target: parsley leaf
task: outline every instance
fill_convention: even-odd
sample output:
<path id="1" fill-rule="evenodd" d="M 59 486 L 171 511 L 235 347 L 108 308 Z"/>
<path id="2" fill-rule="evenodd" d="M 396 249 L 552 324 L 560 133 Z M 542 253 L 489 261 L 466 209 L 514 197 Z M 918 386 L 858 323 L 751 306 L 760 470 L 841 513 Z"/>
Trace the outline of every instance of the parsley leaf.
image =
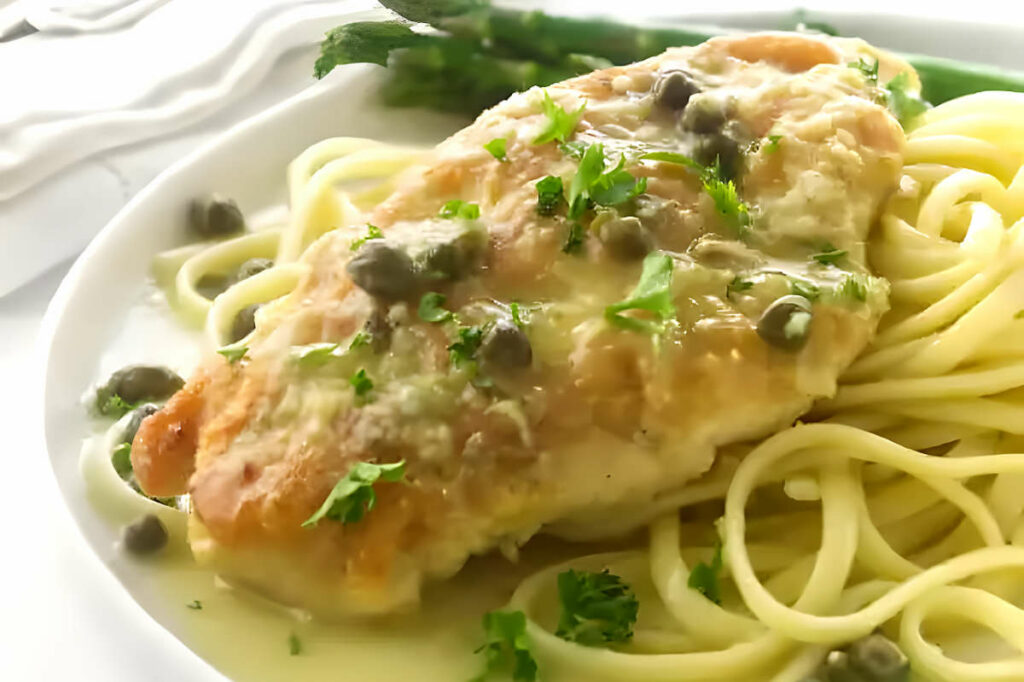
<path id="1" fill-rule="evenodd" d="M 477 204 L 455 199 L 445 203 L 439 213 L 439 217 L 449 219 L 475 220 L 479 218 L 480 214 L 480 210 Z"/>
<path id="2" fill-rule="evenodd" d="M 771 134 L 767 136 L 768 142 L 764 143 L 762 146 L 764 153 L 769 154 L 775 153 L 778 149 L 783 136 L 778 134 Z"/>
<path id="3" fill-rule="evenodd" d="M 721 595 L 720 574 L 723 566 L 722 545 L 720 541 L 716 542 L 714 554 L 710 563 L 700 562 L 693 567 L 688 578 L 688 587 L 696 590 L 716 604 L 721 604 Z"/>
<path id="4" fill-rule="evenodd" d="M 297 635 L 291 632 L 288 639 L 289 651 L 290 656 L 295 656 L 299 655 L 302 651 L 302 644 Z"/>
<path id="5" fill-rule="evenodd" d="M 646 191 L 647 183 L 647 178 L 643 177 L 638 179 L 624 169 L 625 157 L 621 155 L 618 164 L 611 170 L 601 174 L 588 188 L 588 194 L 595 203 L 604 206 L 614 206 L 625 202 Z"/>
<path id="6" fill-rule="evenodd" d="M 127 480 L 133 475 L 133 468 L 130 457 L 131 449 L 131 443 L 127 442 L 123 442 L 114 448 L 111 457 L 112 466 L 121 479 Z"/>
<path id="7" fill-rule="evenodd" d="M 733 278 L 733 279 L 727 286 L 726 293 L 726 297 L 729 298 L 735 293 L 750 290 L 754 285 L 753 281 L 745 279 L 738 275 Z"/>
<path id="8" fill-rule="evenodd" d="M 533 144 L 541 144 L 556 140 L 562 143 L 566 142 L 568 137 L 573 133 L 584 111 L 586 104 L 581 104 L 579 108 L 572 112 L 568 112 L 554 102 L 545 89 L 541 103 L 542 111 L 548 119 L 548 123 L 544 130 L 533 140 Z"/>
<path id="9" fill-rule="evenodd" d="M 818 286 L 812 282 L 792 277 L 789 278 L 791 292 L 796 295 L 802 296 L 810 301 L 814 301 L 818 299 L 820 295 L 820 290 Z"/>
<path id="10" fill-rule="evenodd" d="M 321 367 L 335 357 L 334 353 L 339 347 L 339 343 L 333 343 L 326 342 L 322 343 L 315 343 L 303 346 L 299 346 L 293 349 L 293 355 L 299 367 L 306 369 Z"/>
<path id="11" fill-rule="evenodd" d="M 638 158 L 642 160 L 650 160 L 671 163 L 684 166 L 698 172 L 703 172 L 704 168 L 701 164 L 689 157 L 680 153 L 665 151 L 657 151 L 644 154 Z"/>
<path id="12" fill-rule="evenodd" d="M 369 345 L 371 341 L 370 335 L 363 331 L 361 331 L 354 334 L 349 344 L 348 350 L 354 350 L 361 347 Z"/>
<path id="13" fill-rule="evenodd" d="M 202 603 L 198 600 L 194 600 L 190 603 L 186 604 L 186 607 L 192 610 L 202 610 L 203 608 Z"/>
<path id="14" fill-rule="evenodd" d="M 552 216 L 564 200 L 564 193 L 563 182 L 561 178 L 554 176 L 547 176 L 536 183 L 536 186 L 538 198 L 537 203 L 537 214 L 544 216 Z"/>
<path id="15" fill-rule="evenodd" d="M 365 369 L 361 368 L 349 378 L 349 383 L 354 389 L 357 401 L 369 402 L 369 392 L 373 389 L 374 385 L 373 381 L 368 375 Z"/>
<path id="16" fill-rule="evenodd" d="M 455 316 L 452 312 L 443 308 L 446 298 L 443 294 L 436 292 L 427 292 L 421 298 L 418 308 L 418 315 L 423 321 L 436 323 L 450 320 Z"/>
<path id="17" fill-rule="evenodd" d="M 105 399 L 102 394 L 97 396 L 97 408 L 99 413 L 104 416 L 119 418 L 136 408 L 138 405 L 127 402 L 119 394 L 113 393 L 106 395 Z M 106 393 L 102 389 L 100 393 Z"/>
<path id="18" fill-rule="evenodd" d="M 704 190 L 712 199 L 716 209 L 726 223 L 731 227 L 736 230 L 741 238 L 745 236 L 749 229 L 750 222 L 749 207 L 740 199 L 735 185 L 732 180 L 726 180 L 721 177 L 721 170 L 717 164 L 713 167 L 705 170 L 702 180 Z"/>
<path id="19" fill-rule="evenodd" d="M 901 72 L 886 84 L 885 88 L 887 92 L 886 100 L 890 110 L 902 126 L 906 127 L 912 120 L 928 109 L 930 105 L 915 94 L 908 92 L 909 82 L 909 75 L 905 72 Z"/>
<path id="20" fill-rule="evenodd" d="M 218 349 L 216 352 L 226 358 L 229 364 L 234 364 L 241 360 L 248 353 L 248 346 L 228 346 Z"/>
<path id="21" fill-rule="evenodd" d="M 563 143 L 558 146 L 559 150 L 565 155 L 576 160 L 581 160 L 587 146 L 584 142 L 575 140 Z"/>
<path id="22" fill-rule="evenodd" d="M 878 82 L 879 62 L 876 58 L 872 63 L 862 57 L 856 62 L 849 63 L 848 66 L 857 70 L 861 73 L 870 84 L 877 86 Z"/>
<path id="23" fill-rule="evenodd" d="M 508 161 L 506 149 L 507 138 L 495 138 L 482 146 L 495 158 L 502 163 Z"/>
<path id="24" fill-rule="evenodd" d="M 674 261 L 667 253 L 655 251 L 647 255 L 644 260 L 640 280 L 628 299 L 605 308 L 605 318 L 610 322 L 625 329 L 650 333 L 661 333 L 665 330 L 666 321 L 674 317 L 676 311 L 672 296 L 671 285 L 674 269 Z M 656 321 L 641 319 L 620 314 L 628 310 L 644 310 L 654 314 Z"/>
<path id="25" fill-rule="evenodd" d="M 353 241 L 350 246 L 351 251 L 355 251 L 366 242 L 370 240 L 381 239 L 385 237 L 381 229 L 373 224 L 367 223 L 367 231 L 366 235 Z"/>
<path id="26" fill-rule="evenodd" d="M 818 263 L 824 265 L 834 265 L 847 254 L 847 250 L 838 249 L 828 243 L 822 246 L 823 251 L 812 255 L 811 258 Z"/>
<path id="27" fill-rule="evenodd" d="M 837 289 L 837 294 L 841 297 L 850 298 L 862 302 L 866 301 L 867 295 L 867 287 L 865 282 L 859 277 L 855 275 L 848 275 Z"/>
<path id="28" fill-rule="evenodd" d="M 463 326 L 458 329 L 457 334 L 457 339 L 448 346 L 451 363 L 457 367 L 459 367 L 473 360 L 477 351 L 481 344 L 483 338 L 484 332 L 483 328 L 476 326 Z"/>
<path id="29" fill-rule="evenodd" d="M 567 236 L 562 248 L 563 253 L 569 254 L 573 254 L 577 253 L 581 250 L 587 234 L 580 222 L 574 221 L 570 226 Z"/>
<path id="30" fill-rule="evenodd" d="M 522 329 L 525 323 L 521 317 L 519 302 L 510 302 L 509 307 L 512 320 L 516 327 Z"/>
<path id="31" fill-rule="evenodd" d="M 599 573 L 570 570 L 558 574 L 557 583 L 561 612 L 556 633 L 561 638 L 589 646 L 597 646 L 610 642 L 626 642 L 631 641 L 639 607 L 638 601 L 632 590 L 620 577 L 610 573 L 607 569 Z"/>
<path id="32" fill-rule="evenodd" d="M 324 518 L 345 524 L 359 522 L 375 505 L 377 499 L 372 485 L 379 480 L 390 482 L 399 482 L 405 475 L 405 462 L 402 460 L 394 463 L 381 464 L 359 461 L 333 488 L 320 508 L 301 525 L 305 527 L 315 526 Z"/>
<path id="33" fill-rule="evenodd" d="M 488 674 L 499 671 L 510 666 L 512 670 L 512 678 L 514 682 L 534 682 L 537 678 L 537 664 L 531 653 L 529 640 L 526 630 L 526 617 L 522 611 L 493 611 L 484 615 L 483 624 L 486 640 L 485 644 L 477 651 L 483 651 L 486 662 L 485 673 L 474 679 L 478 681 L 486 678 Z"/>
<path id="34" fill-rule="evenodd" d="M 602 174 L 604 167 L 604 159 L 603 146 L 599 144 L 594 144 L 587 147 L 582 156 L 577 171 L 570 184 L 567 199 L 569 205 L 568 214 L 569 219 L 574 220 L 580 217 L 588 209 L 590 199 L 588 193 L 589 188 Z"/>

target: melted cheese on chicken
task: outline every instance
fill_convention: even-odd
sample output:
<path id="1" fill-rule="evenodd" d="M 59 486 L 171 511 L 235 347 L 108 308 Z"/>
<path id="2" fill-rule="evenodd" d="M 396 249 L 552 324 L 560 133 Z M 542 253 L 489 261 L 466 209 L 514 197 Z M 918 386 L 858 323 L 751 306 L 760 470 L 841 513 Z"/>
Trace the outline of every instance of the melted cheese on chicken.
<path id="1" fill-rule="evenodd" d="M 311 271 L 294 292 L 265 310 L 244 361 L 233 365 L 213 357 L 160 412 L 144 421 L 131 451 L 136 477 L 150 495 L 191 492 L 190 541 L 197 560 L 283 601 L 325 612 L 380 612 L 415 604 L 423 580 L 451 577 L 472 554 L 516 547 L 553 521 L 652 497 L 684 485 L 710 469 L 719 445 L 761 437 L 790 423 L 820 397 L 833 394 L 838 376 L 868 342 L 886 305 L 886 282 L 869 276 L 863 246 L 882 202 L 897 184 L 904 134 L 860 73 L 846 65 L 873 50 L 862 43 L 788 34 L 757 34 L 675 49 L 641 63 L 599 71 L 545 89 L 554 103 L 569 112 L 586 105 L 568 146 L 533 142 L 547 124 L 540 89 L 515 95 L 436 148 L 425 165 L 410 171 L 368 219 L 385 231 L 376 248 L 397 249 L 417 265 L 420 280 L 353 283 L 355 227 L 329 232 L 302 256 Z M 592 206 L 579 220 L 584 240 L 578 253 L 563 252 L 573 226 L 563 205 L 550 217 L 537 212 L 537 182 L 554 175 L 570 188 L 583 147 L 602 143 L 609 168 L 622 156 L 630 174 L 647 179 L 644 193 L 612 207 Z M 657 335 L 610 323 L 605 308 L 629 297 L 641 275 L 642 251 L 652 248 L 669 255 L 674 316 Z M 323 519 L 314 527 L 302 526 L 357 461 L 407 463 L 404 482 L 376 484 L 377 505 L 355 524 Z M 683 153 L 731 171 L 751 215 L 747 226 L 722 214 L 698 173 L 681 164 L 639 158 L 657 151 Z M 811 323 L 793 331 L 802 343 L 783 348 L 757 329 L 769 305 L 795 290 L 813 300 Z M 482 346 L 461 361 L 448 348 L 459 340 L 457 323 L 420 320 L 416 305 L 427 290 L 441 292 L 463 328 L 483 330 Z M 314 364 L 299 361 L 308 344 L 333 342 L 344 348 L 364 328 L 373 342 Z M 480 205 L 479 219 L 438 218 L 444 203 L 455 198 Z M 371 392 L 358 396 L 349 379 L 360 369 L 374 382 Z M 505 137 L 508 159 L 498 160 L 482 146 Z M 624 249 L 606 223 L 636 231 Z M 500 326 L 512 343 L 488 352 Z M 883 72 L 911 69 L 883 54 Z M 681 92 L 665 94 L 669 77 L 683 83 Z M 814 260 L 815 253 L 842 251 L 831 262 Z M 522 328 L 512 323 L 512 301 L 518 302 Z M 447 273 L 433 278 L 434 258 Z"/>

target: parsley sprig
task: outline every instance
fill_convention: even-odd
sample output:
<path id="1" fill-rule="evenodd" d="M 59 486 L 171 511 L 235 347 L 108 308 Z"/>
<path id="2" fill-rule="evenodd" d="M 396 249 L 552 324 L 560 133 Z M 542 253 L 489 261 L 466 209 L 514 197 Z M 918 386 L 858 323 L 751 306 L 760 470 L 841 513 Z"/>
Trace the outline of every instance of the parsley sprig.
<path id="1" fill-rule="evenodd" d="M 449 219 L 475 220 L 480 217 L 480 209 L 478 204 L 472 203 L 457 199 L 453 199 L 444 204 L 438 215 L 442 218 Z"/>
<path id="2" fill-rule="evenodd" d="M 716 604 L 721 604 L 721 591 L 720 576 L 723 566 L 722 545 L 719 540 L 715 545 L 715 549 L 710 563 L 704 562 L 697 563 L 691 571 L 687 583 L 689 587 L 696 590 Z"/>
<path id="3" fill-rule="evenodd" d="M 544 216 L 549 216 L 554 214 L 564 201 L 564 191 L 563 182 L 561 178 L 554 176 L 547 176 L 536 183 L 536 188 L 538 197 L 537 202 L 537 214 Z"/>
<path id="4" fill-rule="evenodd" d="M 366 227 L 367 230 L 365 235 L 355 240 L 354 239 L 349 248 L 353 251 L 358 250 L 358 248 L 368 241 L 378 239 L 383 239 L 384 235 L 381 229 L 373 224 L 367 223 Z"/>
<path id="5" fill-rule="evenodd" d="M 315 526 L 323 519 L 333 520 L 346 524 L 358 522 L 376 505 L 376 495 L 373 486 L 377 481 L 396 482 L 401 481 L 405 474 L 405 461 L 386 464 L 377 464 L 369 462 L 358 462 L 352 468 L 334 487 L 318 510 L 303 523 L 303 527 Z"/>
<path id="6" fill-rule="evenodd" d="M 645 257 L 639 282 L 629 297 L 623 301 L 606 307 L 605 318 L 613 324 L 625 329 L 653 334 L 661 333 L 665 330 L 667 322 L 674 317 L 676 312 L 671 290 L 674 262 L 671 256 L 663 252 L 655 251 Z M 655 319 L 642 319 L 621 314 L 631 310 L 640 310 L 650 312 Z"/>
<path id="7" fill-rule="evenodd" d="M 507 138 L 495 138 L 483 145 L 484 149 L 488 151 L 492 156 L 500 162 L 507 162 L 508 160 L 506 147 L 507 143 Z"/>
<path id="8" fill-rule="evenodd" d="M 813 260 L 822 265 L 836 265 L 841 259 L 847 255 L 847 251 L 834 247 L 831 243 L 827 243 L 822 246 L 822 251 L 814 254 L 811 257 Z"/>
<path id="9" fill-rule="evenodd" d="M 423 320 L 427 322 L 437 323 L 444 322 L 451 320 L 455 317 L 454 313 L 448 310 L 443 307 L 446 301 L 446 296 L 437 292 L 427 292 L 421 298 L 418 308 L 418 316 Z"/>
<path id="10" fill-rule="evenodd" d="M 673 152 L 660 151 L 648 153 L 638 157 L 642 160 L 652 160 L 681 165 L 695 172 L 699 175 L 705 193 L 711 197 L 718 213 L 726 224 L 736 231 L 740 238 L 744 238 L 749 234 L 751 219 L 749 206 L 740 199 L 737 188 L 733 180 L 726 177 L 718 160 L 711 166 L 704 166 L 684 154 Z"/>
<path id="11" fill-rule="evenodd" d="M 542 111 L 547 118 L 547 124 L 543 131 L 533 140 L 533 144 L 542 144 L 556 140 L 564 144 L 576 128 L 586 106 L 585 102 L 577 109 L 571 112 L 567 111 L 554 102 L 546 90 L 544 90 L 541 102 Z"/>
<path id="12" fill-rule="evenodd" d="M 530 641 L 526 632 L 526 615 L 521 611 L 492 611 L 483 616 L 483 625 L 486 641 L 476 652 L 483 652 L 485 659 L 485 671 L 472 682 L 483 682 L 490 674 L 511 668 L 513 682 L 534 682 L 537 678 L 537 665 L 530 648 Z"/>
<path id="13" fill-rule="evenodd" d="M 610 573 L 607 569 L 601 572 L 578 571 L 570 569 L 558 575 L 557 583 L 561 612 L 556 633 L 561 638 L 589 646 L 599 646 L 609 643 L 629 642 L 632 638 L 634 625 L 637 619 L 639 603 L 632 589 L 618 576 Z"/>

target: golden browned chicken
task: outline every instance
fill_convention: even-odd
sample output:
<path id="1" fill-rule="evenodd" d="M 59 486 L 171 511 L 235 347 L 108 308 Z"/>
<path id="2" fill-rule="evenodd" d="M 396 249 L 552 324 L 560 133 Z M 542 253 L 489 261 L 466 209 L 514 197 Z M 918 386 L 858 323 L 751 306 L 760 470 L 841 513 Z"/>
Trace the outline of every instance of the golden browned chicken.
<path id="1" fill-rule="evenodd" d="M 718 445 L 765 435 L 792 422 L 815 398 L 833 394 L 837 377 L 870 339 L 886 303 L 886 284 L 865 269 L 864 240 L 901 167 L 902 130 L 880 102 L 875 85 L 848 64 L 863 56 L 881 56 L 883 77 L 911 69 L 862 43 L 786 33 L 723 38 L 513 96 L 440 145 L 368 218 L 385 235 L 350 248 L 363 226 L 334 230 L 315 242 L 303 257 L 311 270 L 295 291 L 263 314 L 244 359 L 232 364 L 214 355 L 161 411 L 144 421 L 131 450 L 136 477 L 149 495 L 191 494 L 190 540 L 195 556 L 225 575 L 289 602 L 322 611 L 378 612 L 415 604 L 423 580 L 451 577 L 472 554 L 519 546 L 549 523 L 582 512 L 645 499 L 684 485 L 710 468 Z"/>

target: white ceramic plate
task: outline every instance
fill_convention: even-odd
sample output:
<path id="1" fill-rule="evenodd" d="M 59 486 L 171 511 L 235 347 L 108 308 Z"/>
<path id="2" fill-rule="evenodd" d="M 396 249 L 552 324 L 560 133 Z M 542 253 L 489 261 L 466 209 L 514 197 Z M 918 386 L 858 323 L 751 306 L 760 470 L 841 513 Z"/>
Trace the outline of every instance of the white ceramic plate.
<path id="1" fill-rule="evenodd" d="M 375 103 L 373 95 L 380 73 L 371 67 L 348 67 L 305 93 L 239 126 L 215 142 L 172 167 L 145 189 L 97 236 L 70 271 L 50 305 L 43 327 L 42 341 L 45 345 L 44 412 L 46 444 L 53 469 L 66 503 L 91 548 L 139 604 L 138 618 L 149 615 L 173 634 L 182 635 L 181 603 L 172 604 L 150 583 L 147 566 L 122 560 L 114 548 L 118 530 L 88 502 L 78 463 L 82 440 L 93 428 L 81 404 L 81 396 L 93 382 L 129 362 L 165 362 L 167 357 L 177 357 L 185 374 L 197 353 L 194 337 L 180 330 L 155 301 L 155 289 L 147 281 L 152 257 L 161 250 L 185 243 L 182 215 L 189 198 L 214 191 L 235 198 L 247 215 L 285 202 L 284 174 L 287 163 L 309 144 L 326 137 L 341 135 L 364 136 L 403 143 L 435 143 L 465 123 L 462 119 L 429 112 L 385 109 Z M 814 15 L 888 48 L 987 60 L 1007 66 L 1023 67 L 1019 29 L 927 21 L 925 28 L 919 18 Z M 160 679 L 218 679 L 218 675 L 190 655 L 168 635 L 167 645 L 181 650 L 179 671 L 162 670 Z M 778 27 L 783 13 L 743 17 L 742 26 Z M 133 623 L 110 621 L 110 637 L 133 627 Z"/>

